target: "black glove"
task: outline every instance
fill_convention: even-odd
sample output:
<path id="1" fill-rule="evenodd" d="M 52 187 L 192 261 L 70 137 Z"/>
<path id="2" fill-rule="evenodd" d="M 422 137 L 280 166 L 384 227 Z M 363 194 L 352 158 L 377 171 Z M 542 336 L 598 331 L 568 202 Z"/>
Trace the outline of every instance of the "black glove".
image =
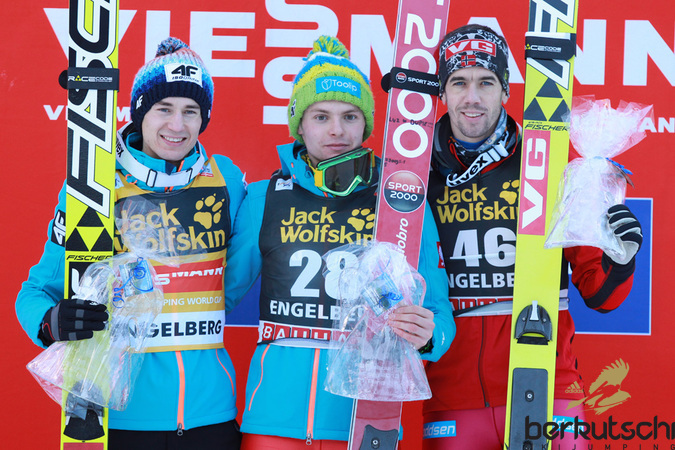
<path id="1" fill-rule="evenodd" d="M 623 265 L 630 263 L 640 248 L 643 240 L 641 225 L 635 216 L 628 207 L 622 204 L 611 206 L 607 211 L 609 226 L 613 232 L 619 239 L 621 245 L 625 251 L 626 255 L 619 260 L 610 257 L 615 263 Z"/>
<path id="2" fill-rule="evenodd" d="M 39 337 L 47 346 L 56 341 L 68 341 L 86 339 L 93 337 L 93 331 L 103 330 L 108 319 L 108 315 L 105 305 L 87 300 L 75 299 L 66 299 L 61 301 L 47 311 L 40 327 Z"/>

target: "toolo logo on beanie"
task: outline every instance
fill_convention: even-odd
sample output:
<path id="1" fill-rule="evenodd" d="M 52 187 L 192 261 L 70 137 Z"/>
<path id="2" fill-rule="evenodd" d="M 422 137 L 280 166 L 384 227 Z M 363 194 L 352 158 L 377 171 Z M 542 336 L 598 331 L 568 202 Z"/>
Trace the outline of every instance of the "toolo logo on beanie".
<path id="1" fill-rule="evenodd" d="M 170 37 L 160 42 L 155 58 L 146 63 L 137 73 L 132 87 L 131 98 L 131 117 L 135 127 L 140 131 L 144 116 L 156 102 L 168 97 L 184 97 L 193 99 L 200 107 L 202 121 L 200 133 L 204 131 L 210 120 L 213 99 L 214 85 L 211 77 L 200 57 L 183 42 L 176 38 Z"/>
<path id="2" fill-rule="evenodd" d="M 291 136 L 300 142 L 304 142 L 302 138 L 297 131 L 305 110 L 313 104 L 318 102 L 335 100 L 350 103 L 356 106 L 363 112 L 366 124 L 363 139 L 366 140 L 372 132 L 374 121 L 374 102 L 369 80 L 349 58 L 349 53 L 345 46 L 336 38 L 327 36 L 322 36 L 315 41 L 311 50 L 305 59 L 305 64 L 294 79 L 292 92 L 288 107 L 288 123 Z"/>

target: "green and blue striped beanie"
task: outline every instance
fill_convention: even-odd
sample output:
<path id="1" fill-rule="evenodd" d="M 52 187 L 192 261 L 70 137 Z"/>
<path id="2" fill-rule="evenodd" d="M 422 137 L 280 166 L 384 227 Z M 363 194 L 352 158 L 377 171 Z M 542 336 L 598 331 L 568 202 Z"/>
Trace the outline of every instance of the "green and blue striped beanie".
<path id="1" fill-rule="evenodd" d="M 305 59 L 305 64 L 296 76 L 293 83 L 293 88 L 288 107 L 288 123 L 291 136 L 303 144 L 303 140 L 297 131 L 305 110 L 314 103 L 333 100 L 350 103 L 358 107 L 363 112 L 366 124 L 363 138 L 364 142 L 372 133 L 374 121 L 374 102 L 369 79 L 349 58 L 349 53 L 345 46 L 335 37 L 322 36 L 314 42 L 313 47 Z"/>

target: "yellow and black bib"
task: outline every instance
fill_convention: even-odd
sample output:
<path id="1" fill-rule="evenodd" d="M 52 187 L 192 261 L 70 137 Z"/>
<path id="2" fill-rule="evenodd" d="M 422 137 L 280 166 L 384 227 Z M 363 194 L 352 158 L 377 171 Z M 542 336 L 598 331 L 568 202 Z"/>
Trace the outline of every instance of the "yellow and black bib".
<path id="1" fill-rule="evenodd" d="M 321 346 L 331 339 L 335 319 L 340 319 L 337 307 L 339 273 L 345 267 L 337 258 L 335 264 L 323 262 L 322 256 L 328 251 L 344 245 L 372 239 L 375 214 L 376 186 L 355 192 L 346 197 L 321 197 L 307 191 L 288 179 L 276 175 L 271 178 L 267 193 L 259 243 L 263 261 L 261 276 L 259 342 L 282 341 L 291 342 L 304 341 L 303 346 Z"/>
<path id="2" fill-rule="evenodd" d="M 513 156 L 503 161 L 497 170 L 490 170 L 456 187 L 446 187 L 445 180 L 437 171 L 430 174 L 428 200 L 431 207 L 441 240 L 443 260 L 450 284 L 450 297 L 457 298 L 498 297 L 512 297 L 515 259 L 516 230 L 518 217 L 519 170 L 520 158 Z"/>
<path id="3" fill-rule="evenodd" d="M 200 175 L 196 177 L 188 187 L 170 192 L 154 192 L 143 190 L 125 180 L 124 176 L 118 170 L 116 195 L 118 201 L 140 197 L 156 205 L 157 211 L 140 218 L 148 226 L 159 228 L 170 234 L 170 238 L 178 252 L 187 262 L 177 267 L 171 267 L 152 261 L 164 292 L 164 305 L 161 313 L 156 319 L 146 343 L 146 352 L 222 348 L 225 319 L 224 279 L 227 245 L 231 235 L 230 200 L 225 181 L 212 157 L 206 164 Z M 115 242 L 115 252 L 126 251 L 116 229 Z"/>

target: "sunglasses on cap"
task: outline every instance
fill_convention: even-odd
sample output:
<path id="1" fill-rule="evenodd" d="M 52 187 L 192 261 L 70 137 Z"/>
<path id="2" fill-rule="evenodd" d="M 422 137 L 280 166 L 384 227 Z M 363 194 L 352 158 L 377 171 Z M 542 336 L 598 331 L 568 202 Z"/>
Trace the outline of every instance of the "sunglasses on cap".
<path id="1" fill-rule="evenodd" d="M 349 152 L 319 162 L 314 170 L 314 181 L 316 186 L 321 190 L 336 196 L 346 196 L 352 193 L 359 184 L 368 185 L 371 181 L 375 164 L 375 156 L 372 149 L 360 147 Z"/>

